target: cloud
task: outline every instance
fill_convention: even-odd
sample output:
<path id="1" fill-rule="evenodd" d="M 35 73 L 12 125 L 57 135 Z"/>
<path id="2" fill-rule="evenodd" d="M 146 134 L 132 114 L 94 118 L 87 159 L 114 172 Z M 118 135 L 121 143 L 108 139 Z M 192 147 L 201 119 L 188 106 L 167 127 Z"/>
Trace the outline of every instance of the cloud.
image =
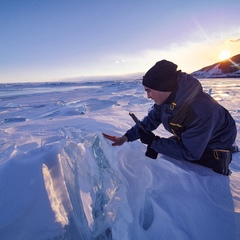
<path id="1" fill-rule="evenodd" d="M 115 63 L 117 64 L 123 63 L 127 62 L 123 59 L 119 60 L 116 60 Z"/>
<path id="2" fill-rule="evenodd" d="M 227 44 L 233 44 L 240 43 L 240 38 L 231 38 L 233 39 L 228 39 L 224 42 Z"/>

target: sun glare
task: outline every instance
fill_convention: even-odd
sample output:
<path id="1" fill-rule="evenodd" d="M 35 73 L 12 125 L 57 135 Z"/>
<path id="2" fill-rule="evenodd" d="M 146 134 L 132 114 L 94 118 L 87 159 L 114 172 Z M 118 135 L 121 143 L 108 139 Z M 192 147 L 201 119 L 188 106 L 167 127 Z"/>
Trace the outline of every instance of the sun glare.
<path id="1" fill-rule="evenodd" d="M 222 50 L 219 54 L 219 59 L 222 61 L 227 59 L 230 58 L 231 54 L 229 50 Z"/>

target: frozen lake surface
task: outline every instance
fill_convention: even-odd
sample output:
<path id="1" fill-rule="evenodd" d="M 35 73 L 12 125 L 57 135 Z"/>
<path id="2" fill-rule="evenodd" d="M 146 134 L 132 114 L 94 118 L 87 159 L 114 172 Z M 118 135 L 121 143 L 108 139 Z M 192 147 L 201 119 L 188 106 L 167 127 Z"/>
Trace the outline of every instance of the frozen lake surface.
<path id="1" fill-rule="evenodd" d="M 130 81 L 77 82 L 6 84 L 0 84 L 0 203 L 0 240 L 24 240 L 69 239 L 162 239 L 167 240 L 240 239 L 240 153 L 235 153 L 230 168 L 233 174 L 229 177 L 220 175 L 207 168 L 167 157 L 159 154 L 157 161 L 145 157 L 146 146 L 139 141 L 127 143 L 120 147 L 112 147 L 110 142 L 103 138 L 101 132 L 116 135 L 122 135 L 134 124 L 128 114 L 130 110 L 142 119 L 154 102 L 147 99 L 140 80 Z M 240 127 L 240 79 L 205 79 L 201 81 L 205 90 L 230 111 L 237 124 L 238 134 Z M 161 127 L 155 132 L 161 137 L 171 136 Z M 240 136 L 235 143 L 240 147 Z"/>

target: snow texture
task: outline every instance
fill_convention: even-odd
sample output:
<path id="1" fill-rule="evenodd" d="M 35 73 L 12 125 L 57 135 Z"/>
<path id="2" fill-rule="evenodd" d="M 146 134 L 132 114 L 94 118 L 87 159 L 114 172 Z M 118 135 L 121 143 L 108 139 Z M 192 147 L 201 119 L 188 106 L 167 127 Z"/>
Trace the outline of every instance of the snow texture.
<path id="1" fill-rule="evenodd" d="M 120 136 L 134 124 L 128 112 L 133 111 L 139 118 L 143 118 L 153 103 L 146 98 L 141 81 L 113 81 L 80 83 L 76 82 L 9 84 L 0 84 L 0 182 L 0 240 L 11 240 L 110 239 L 129 239 L 200 240 L 204 239 L 233 240 L 240 239 L 240 153 L 235 153 L 230 167 L 232 172 L 230 177 L 220 175 L 207 168 L 167 157 L 159 154 L 157 159 L 153 160 L 145 156 L 146 146 L 139 141 L 127 143 L 120 147 L 112 147 L 110 142 L 104 138 L 100 132 Z M 229 110 L 236 121 L 239 133 L 240 123 L 240 79 L 201 79 L 204 89 Z M 160 136 L 171 136 L 161 127 L 154 132 Z M 235 144 L 240 145 L 239 135 Z"/>

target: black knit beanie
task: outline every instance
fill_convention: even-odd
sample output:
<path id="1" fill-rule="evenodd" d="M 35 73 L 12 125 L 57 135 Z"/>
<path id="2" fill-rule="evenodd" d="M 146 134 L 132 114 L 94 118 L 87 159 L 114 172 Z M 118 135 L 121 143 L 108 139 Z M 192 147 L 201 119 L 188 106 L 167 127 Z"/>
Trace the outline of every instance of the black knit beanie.
<path id="1" fill-rule="evenodd" d="M 177 65 L 169 61 L 165 60 L 160 60 L 162 61 L 157 62 L 153 67 L 149 69 L 143 78 L 142 84 L 146 87 L 156 90 L 164 92 L 169 92 L 173 91 L 178 88 L 177 87 L 177 81 L 178 75 L 180 71 L 177 71 Z"/>

